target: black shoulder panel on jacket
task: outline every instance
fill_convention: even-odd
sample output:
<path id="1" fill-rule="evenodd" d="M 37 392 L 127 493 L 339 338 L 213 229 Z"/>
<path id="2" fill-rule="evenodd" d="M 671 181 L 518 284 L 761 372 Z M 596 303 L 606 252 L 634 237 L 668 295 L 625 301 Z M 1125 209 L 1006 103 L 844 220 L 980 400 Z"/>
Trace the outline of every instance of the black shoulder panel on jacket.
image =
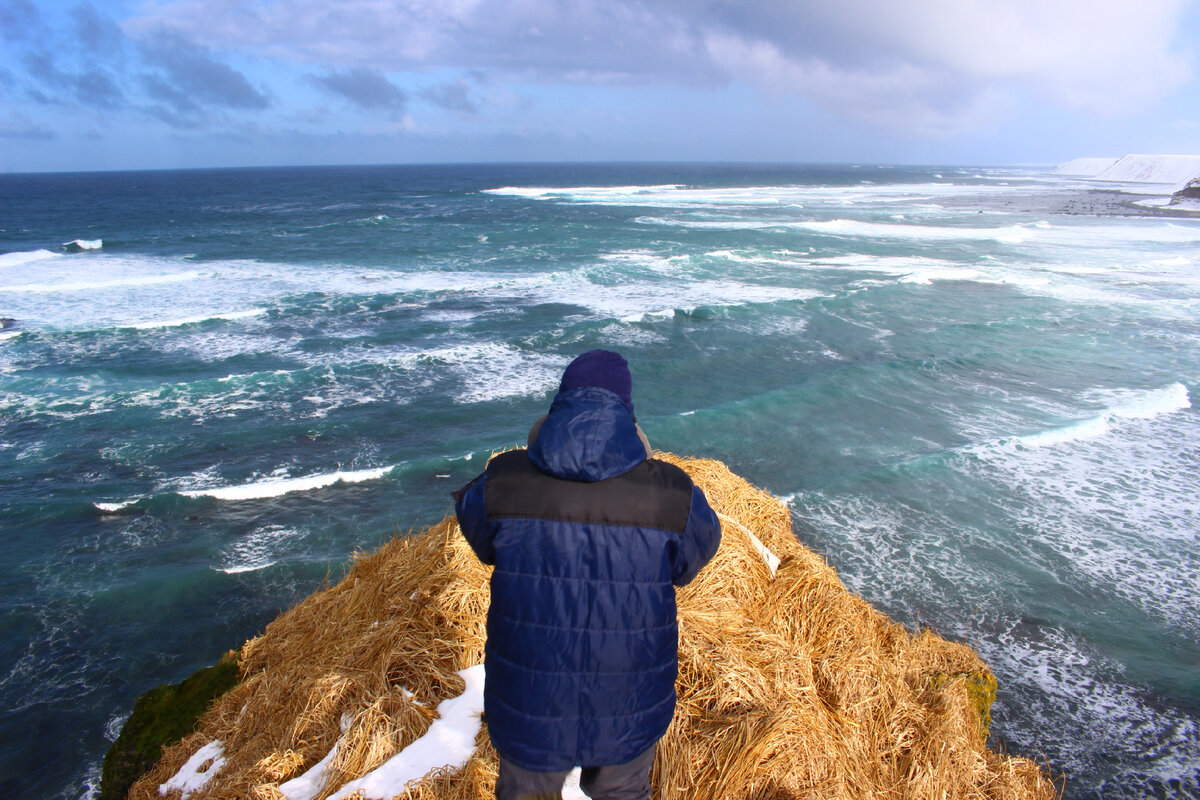
<path id="1" fill-rule="evenodd" d="M 511 518 L 644 527 L 681 532 L 685 530 L 691 505 L 692 481 L 681 469 L 665 462 L 649 459 L 623 474 L 597 482 L 585 482 L 560 479 L 539 471 L 529 460 L 524 450 L 517 450 L 498 455 L 488 464 L 485 488 L 488 519 Z"/>

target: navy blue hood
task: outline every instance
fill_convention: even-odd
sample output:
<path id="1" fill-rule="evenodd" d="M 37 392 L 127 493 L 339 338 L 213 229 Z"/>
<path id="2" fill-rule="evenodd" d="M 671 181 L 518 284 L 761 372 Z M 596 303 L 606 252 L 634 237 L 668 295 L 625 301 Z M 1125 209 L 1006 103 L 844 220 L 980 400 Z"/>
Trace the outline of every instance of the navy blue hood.
<path id="1" fill-rule="evenodd" d="M 647 458 L 646 448 L 639 436 L 633 412 L 617 393 L 594 386 L 584 386 L 557 394 L 536 439 L 528 450 L 529 460 L 540 470 L 555 477 L 571 480 L 593 482 L 617 476 L 634 468 Z"/>

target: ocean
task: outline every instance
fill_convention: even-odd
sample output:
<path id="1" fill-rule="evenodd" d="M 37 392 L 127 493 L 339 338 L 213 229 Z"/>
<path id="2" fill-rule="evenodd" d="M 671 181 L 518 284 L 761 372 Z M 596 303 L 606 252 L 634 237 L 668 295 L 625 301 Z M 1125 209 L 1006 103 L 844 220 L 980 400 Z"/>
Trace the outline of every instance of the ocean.
<path id="1" fill-rule="evenodd" d="M 631 164 L 347 167 L 0 176 L 0 605 L 0 797 L 84 799 L 95 795 L 101 760 L 141 691 L 183 678 L 261 631 L 276 614 L 343 573 L 353 554 L 434 522 L 451 510 L 449 494 L 481 470 L 491 452 L 523 442 L 572 356 L 596 347 L 620 350 L 632 364 L 637 418 L 656 448 L 718 459 L 789 504 L 799 540 L 827 558 L 850 588 L 911 629 L 926 627 L 975 647 L 1000 679 L 992 729 L 998 748 L 1045 761 L 1070 798 L 1200 797 L 1200 398 L 1200 221 L 1139 211 L 1115 192 L 1029 168 Z"/>

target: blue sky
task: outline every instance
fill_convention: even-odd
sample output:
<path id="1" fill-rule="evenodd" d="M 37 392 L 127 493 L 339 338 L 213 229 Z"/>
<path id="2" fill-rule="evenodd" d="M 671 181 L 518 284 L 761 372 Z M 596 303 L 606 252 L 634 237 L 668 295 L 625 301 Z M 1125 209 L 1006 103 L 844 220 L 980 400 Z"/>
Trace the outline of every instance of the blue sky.
<path id="1" fill-rule="evenodd" d="M 1200 154 L 1200 0 L 839 0 L 327 0 L 0 0 L 0 172 L 312 164 L 573 160 L 683 160 L 961 164 L 1049 164 L 1080 156 L 1116 156 L 1128 153 Z"/>

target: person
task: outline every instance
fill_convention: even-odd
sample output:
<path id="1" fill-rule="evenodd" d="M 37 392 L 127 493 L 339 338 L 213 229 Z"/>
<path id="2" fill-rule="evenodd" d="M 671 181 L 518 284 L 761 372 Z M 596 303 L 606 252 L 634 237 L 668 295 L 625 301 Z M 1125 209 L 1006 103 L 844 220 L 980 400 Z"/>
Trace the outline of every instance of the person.
<path id="1" fill-rule="evenodd" d="M 495 455 L 483 473 L 454 494 L 457 518 L 464 537 L 483 563 L 493 565 L 485 654 L 484 712 L 491 740 L 500 757 L 497 800 L 559 797 L 569 770 L 582 766 L 580 786 L 594 800 L 643 800 L 650 797 L 650 773 L 657 744 L 675 713 L 678 639 L 675 587 L 688 584 L 714 555 L 720 542 L 720 524 L 702 492 L 680 468 L 654 458 L 633 414 L 631 374 L 625 358 L 611 351 L 595 350 L 580 355 L 567 366 L 549 412 L 531 431 L 529 448 Z"/>

